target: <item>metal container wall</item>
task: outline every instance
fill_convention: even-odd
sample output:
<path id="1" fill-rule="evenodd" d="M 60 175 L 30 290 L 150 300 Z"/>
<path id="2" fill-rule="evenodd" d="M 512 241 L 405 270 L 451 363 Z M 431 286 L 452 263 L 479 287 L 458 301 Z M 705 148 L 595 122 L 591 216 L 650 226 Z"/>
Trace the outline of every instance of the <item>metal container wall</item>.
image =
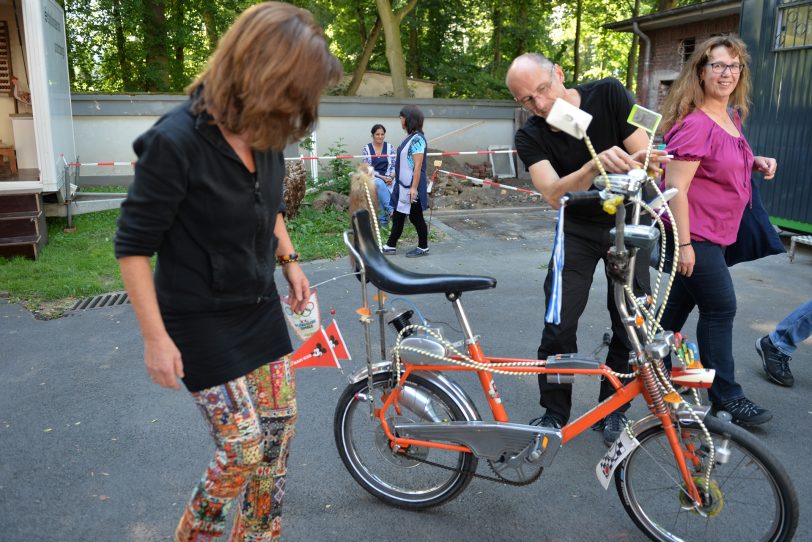
<path id="1" fill-rule="evenodd" d="M 747 45 L 752 60 L 748 66 L 752 82 L 752 103 L 750 116 L 745 125 L 745 134 L 755 154 L 774 157 L 778 160 L 778 171 L 774 181 L 761 182 L 761 189 L 765 205 L 774 223 L 780 227 L 812 233 L 812 39 L 806 36 L 806 42 L 791 48 L 779 44 L 779 39 L 785 37 L 789 25 L 785 20 L 778 29 L 779 12 L 801 17 L 801 26 L 812 26 L 812 0 L 743 0 L 739 32 Z M 759 183 L 762 176 L 756 175 L 754 179 Z"/>

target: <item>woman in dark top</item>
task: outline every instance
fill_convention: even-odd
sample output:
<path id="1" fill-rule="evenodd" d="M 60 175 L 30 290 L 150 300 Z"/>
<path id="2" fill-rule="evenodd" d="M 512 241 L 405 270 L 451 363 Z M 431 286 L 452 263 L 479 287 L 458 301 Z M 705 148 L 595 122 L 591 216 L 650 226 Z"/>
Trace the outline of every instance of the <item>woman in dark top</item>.
<path id="1" fill-rule="evenodd" d="M 285 170 L 281 149 L 308 132 L 316 120 L 321 90 L 341 76 L 341 64 L 329 53 L 323 34 L 308 11 L 272 1 L 249 8 L 222 37 L 204 73 L 189 88 L 190 100 L 167 114 L 133 144 L 137 155 L 135 178 L 123 205 L 114 247 L 125 283 L 144 338 L 144 359 L 150 378 L 163 387 L 178 389 L 180 377 L 209 424 L 216 447 L 214 458 L 194 491 L 175 532 L 175 540 L 210 540 L 222 534 L 230 504 L 240 496 L 231 540 L 276 540 L 279 536 L 287 454 L 296 416 L 295 387 L 289 356 L 291 347 L 274 279 L 274 262 L 279 263 L 290 290 L 288 298 L 294 311 L 303 310 L 309 297 L 309 282 L 300 268 L 284 222 L 281 194 Z M 149 258 L 157 252 L 157 264 L 153 278 Z"/>
<path id="2" fill-rule="evenodd" d="M 392 145 L 385 141 L 386 128 L 380 124 L 376 124 L 371 128 L 372 142 L 365 145 L 362 151 L 363 161 L 374 169 L 374 178 L 380 209 L 380 214 L 379 218 L 381 225 L 386 225 L 393 210 L 390 201 L 394 178 L 395 160 L 394 149 Z"/>
<path id="3" fill-rule="evenodd" d="M 406 253 L 406 258 L 421 257 L 429 254 L 428 241 L 428 231 L 423 212 L 428 206 L 426 167 L 427 142 L 422 131 L 424 118 L 422 111 L 416 105 L 404 106 L 400 113 L 401 126 L 408 135 L 397 149 L 395 171 L 396 176 L 391 201 L 394 208 L 392 229 L 386 244 L 381 248 L 384 254 L 392 255 L 396 253 L 396 245 L 402 233 L 405 220 L 407 215 L 418 233 L 418 247 Z"/>

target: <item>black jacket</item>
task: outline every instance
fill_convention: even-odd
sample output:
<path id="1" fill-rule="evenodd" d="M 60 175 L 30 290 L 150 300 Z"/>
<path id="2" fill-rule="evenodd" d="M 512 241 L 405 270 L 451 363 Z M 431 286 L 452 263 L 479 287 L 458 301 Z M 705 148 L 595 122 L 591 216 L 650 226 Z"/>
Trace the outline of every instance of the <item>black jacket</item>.
<path id="1" fill-rule="evenodd" d="M 115 242 L 115 257 L 135 255 L 150 256 L 158 252 L 155 281 L 161 312 L 184 312 L 222 309 L 258 302 L 277 295 L 273 278 L 277 240 L 273 232 L 278 213 L 282 211 L 282 190 L 285 171 L 282 152 L 254 152 L 256 174 L 248 171 L 207 114 L 193 115 L 188 102 L 165 115 L 151 128 L 133 143 L 138 159 L 135 166 L 135 177 L 121 210 Z"/>

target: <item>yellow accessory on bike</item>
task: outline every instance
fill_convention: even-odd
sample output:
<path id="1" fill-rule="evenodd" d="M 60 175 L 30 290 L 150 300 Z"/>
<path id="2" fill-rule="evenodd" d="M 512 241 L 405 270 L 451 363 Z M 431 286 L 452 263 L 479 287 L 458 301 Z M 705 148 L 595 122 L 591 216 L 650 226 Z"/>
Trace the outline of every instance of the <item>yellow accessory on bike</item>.
<path id="1" fill-rule="evenodd" d="M 617 207 L 623 203 L 624 197 L 621 195 L 616 195 L 609 198 L 602 203 L 602 207 L 605 213 L 612 215 L 615 215 L 617 211 Z"/>

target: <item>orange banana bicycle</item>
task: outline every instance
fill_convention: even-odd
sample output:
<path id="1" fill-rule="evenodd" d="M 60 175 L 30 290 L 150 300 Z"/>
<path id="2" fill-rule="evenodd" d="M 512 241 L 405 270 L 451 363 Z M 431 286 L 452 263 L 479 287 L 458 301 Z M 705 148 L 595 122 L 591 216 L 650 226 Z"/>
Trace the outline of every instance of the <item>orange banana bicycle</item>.
<path id="1" fill-rule="evenodd" d="M 653 540 L 791 540 L 797 527 L 800 512 L 796 492 L 786 471 L 762 442 L 742 428 L 709 414 L 709 407 L 682 398 L 678 388 L 709 388 L 715 371 L 694 366 L 674 334 L 659 329 L 652 300 L 636 298 L 630 288 L 636 252 L 651 250 L 663 228 L 658 213 L 668 210 L 665 196 L 648 205 L 640 199 L 643 184 L 655 184 L 642 169 L 623 175 L 601 175 L 594 184 L 601 190 L 568 194 L 561 202 L 566 205 L 599 199 L 616 212 L 615 241 L 608 258 L 615 299 L 633 346 L 631 374 L 620 375 L 591 357 L 575 354 L 554 356 L 544 360 L 491 357 L 484 354 L 461 302 L 463 292 L 494 288 L 497 280 L 487 276 L 418 274 L 395 266 L 383 256 L 371 228 L 368 211 L 357 211 L 352 219 L 353 231 L 344 233 L 353 264 L 360 275 L 367 365 L 352 376 L 338 402 L 333 425 L 337 449 L 348 471 L 365 490 L 390 505 L 416 510 L 437 506 L 456 498 L 476 476 L 520 486 L 536 481 L 564 445 L 621 406 L 642 395 L 651 415 L 630 424 L 596 465 L 596 476 L 606 489 L 613 479 L 623 506 L 636 525 Z M 559 430 L 510 422 L 494 383 L 493 374 L 519 375 L 542 374 L 557 382 L 570 382 L 577 374 L 605 377 L 616 393 Z M 386 308 L 381 291 L 396 295 L 443 294 L 453 307 L 462 330 L 462 340 L 453 343 L 428 324 L 412 324 L 413 311 Z M 458 372 L 476 373 L 493 418 L 484 421 L 468 394 L 447 375 Z M 373 311 L 379 320 L 381 357 L 375 360 L 372 342 Z M 386 357 L 385 337 L 386 322 L 398 332 L 390 359 Z M 652 214 L 660 227 L 639 225 L 641 208 Z M 378 308 L 370 308 L 367 282 L 378 288 Z M 493 475 L 477 474 L 478 461 L 487 461 Z M 662 361 L 672 351 L 677 361 L 669 373 Z M 633 214 L 631 224 L 626 224 L 626 203 Z M 656 284 L 660 286 L 661 266 Z"/>

